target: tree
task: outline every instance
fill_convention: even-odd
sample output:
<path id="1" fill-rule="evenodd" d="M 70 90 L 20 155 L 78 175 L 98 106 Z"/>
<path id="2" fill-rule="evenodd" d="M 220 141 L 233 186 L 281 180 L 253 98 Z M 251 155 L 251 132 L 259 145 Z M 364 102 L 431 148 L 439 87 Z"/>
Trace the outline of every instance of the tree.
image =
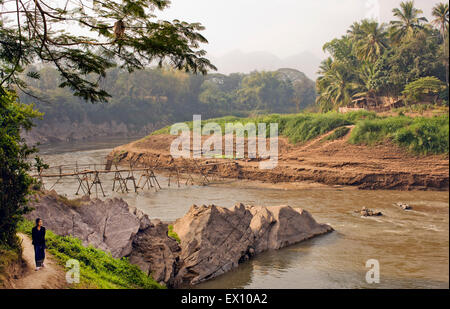
<path id="1" fill-rule="evenodd" d="M 26 65 L 39 61 L 55 65 L 61 77 L 60 87 L 69 87 L 75 95 L 92 102 L 106 101 L 109 96 L 107 92 L 99 87 L 99 78 L 104 77 L 106 69 L 117 65 L 130 71 L 143 68 L 147 65 L 157 62 L 161 67 L 166 61 L 175 68 L 187 71 L 206 73 L 210 69 L 216 69 L 205 57 L 206 52 L 199 45 L 208 41 L 198 32 L 204 29 L 200 23 L 189 23 L 177 20 L 172 22 L 155 20 L 154 10 L 164 10 L 170 4 L 170 0 L 94 0 L 92 6 L 90 1 L 62 1 L 59 5 L 45 0 L 27 1 L 16 0 L 7 2 L 15 5 L 0 13 L 4 16 L 11 17 L 8 21 L 0 22 L 0 71 L 2 78 L 0 86 L 14 84 L 25 92 L 26 85 L 20 79 L 20 75 Z M 29 72 L 29 76 L 39 78 L 38 72 Z M 82 31 L 93 33 L 89 36 L 79 36 Z M 1 4 L 6 1 L 0 0 Z"/>
<path id="2" fill-rule="evenodd" d="M 422 22 L 427 22 L 426 18 L 419 15 L 423 14 L 423 11 L 414 7 L 414 1 L 405 1 L 400 4 L 400 8 L 393 8 L 393 15 L 400 20 L 391 21 L 391 31 L 390 35 L 392 40 L 398 44 L 402 39 L 406 38 L 410 38 L 416 34 L 418 30 L 424 29 L 423 28 Z"/>
<path id="3" fill-rule="evenodd" d="M 368 97 L 375 97 L 377 92 L 377 82 L 378 72 L 375 64 L 371 63 L 366 63 L 359 67 L 358 73 L 358 77 L 354 83 L 352 84 L 351 88 L 356 90 L 357 93 L 353 94 L 353 97 L 359 97 L 363 96 Z"/>
<path id="4" fill-rule="evenodd" d="M 323 49 L 326 52 L 330 53 L 333 60 L 336 60 L 344 63 L 344 62 L 350 65 L 357 65 L 357 59 L 353 52 L 354 41 L 348 36 L 344 36 L 339 39 L 334 39 L 331 41 L 324 44 Z"/>
<path id="5" fill-rule="evenodd" d="M 363 20 L 360 26 L 358 33 L 354 34 L 355 45 L 356 51 L 355 53 L 359 60 L 367 61 L 373 63 L 382 55 L 387 48 L 388 44 L 387 33 L 384 24 L 379 24 L 375 21 Z"/>
<path id="6" fill-rule="evenodd" d="M 20 137 L 20 132 L 22 129 L 29 130 L 32 126 L 32 119 L 41 116 L 38 112 L 34 110 L 32 105 L 27 105 L 18 103 L 15 94 L 4 90 L 0 97 L 0 245 L 6 245 L 12 247 L 16 245 L 15 235 L 16 231 L 16 226 L 22 215 L 29 210 L 26 206 L 28 192 L 33 180 L 27 173 L 31 165 L 27 161 L 27 157 L 36 150 L 24 144 Z"/>
<path id="7" fill-rule="evenodd" d="M 449 84 L 449 73 L 448 75 L 449 67 L 448 59 L 450 54 L 448 53 L 449 49 L 448 35 L 449 29 L 449 7 L 448 3 L 439 3 L 432 9 L 432 14 L 435 18 L 431 23 L 436 26 L 439 30 L 442 37 L 443 51 L 443 61 L 446 68 L 446 81 L 447 87 Z"/>
<path id="8" fill-rule="evenodd" d="M 261 111 L 276 112 L 286 112 L 289 108 L 289 102 L 292 102 L 292 98 L 293 92 L 291 80 L 286 80 L 282 78 L 280 72 L 254 72 L 244 78 L 243 78 L 240 89 L 236 92 L 240 103 L 245 105 L 249 109 L 254 110 L 257 112 Z"/>
<path id="9" fill-rule="evenodd" d="M 448 3 L 440 3 L 433 7 L 432 14 L 435 18 L 431 23 L 436 26 L 439 30 L 443 38 L 445 39 L 448 30 L 449 24 L 449 7 Z"/>
<path id="10" fill-rule="evenodd" d="M 407 83 L 408 84 L 422 77 L 430 76 L 434 76 L 445 81 L 445 68 L 439 57 L 439 52 L 438 37 L 427 31 L 419 31 L 416 35 L 408 40 L 404 40 L 401 44 L 388 51 L 376 64 L 379 75 L 380 83 L 379 87 L 383 92 L 387 90 L 391 91 L 391 95 L 399 96 Z"/>
<path id="11" fill-rule="evenodd" d="M 427 95 L 436 95 L 443 91 L 445 87 L 444 83 L 435 77 L 425 77 L 417 80 L 406 85 L 403 93 L 407 102 L 417 102 L 423 99 Z"/>
<path id="12" fill-rule="evenodd" d="M 316 100 L 317 104 L 319 104 L 322 111 L 328 111 L 341 106 L 345 106 L 351 103 L 351 99 L 354 92 L 354 86 L 353 81 L 354 79 L 352 71 L 347 64 L 337 61 L 335 61 L 317 82 L 317 88 L 319 95 Z"/>
<path id="13" fill-rule="evenodd" d="M 28 147 L 20 137 L 20 131 L 30 129 L 33 123 L 32 119 L 40 115 L 32 107 L 18 103 L 14 88 L 28 94 L 27 85 L 22 76 L 26 66 L 38 62 L 50 64 L 56 68 L 61 80 L 59 87 L 70 89 L 74 95 L 91 102 L 107 101 L 110 94 L 100 87 L 100 81 L 106 74 L 106 70 L 117 65 L 129 72 L 139 69 L 144 69 L 148 64 L 157 63 L 162 66 L 167 63 L 176 69 L 206 74 L 208 70 L 216 68 L 204 57 L 206 53 L 199 45 L 208 41 L 198 32 L 204 29 L 200 23 L 189 23 L 176 20 L 172 22 L 155 20 L 154 10 L 163 10 L 170 4 L 170 0 L 104 0 L 86 1 L 62 1 L 58 4 L 45 0 L 26 1 L 22 0 L 0 0 L 2 6 L 0 26 L 0 200 L 0 243 L 13 246 L 16 224 L 26 210 L 26 199 L 32 180 L 27 174 L 30 167 L 26 159 L 37 150 Z M 36 71 L 27 71 L 27 77 L 39 80 L 40 74 Z M 86 30 L 94 34 L 89 36 L 83 36 L 78 34 Z"/>

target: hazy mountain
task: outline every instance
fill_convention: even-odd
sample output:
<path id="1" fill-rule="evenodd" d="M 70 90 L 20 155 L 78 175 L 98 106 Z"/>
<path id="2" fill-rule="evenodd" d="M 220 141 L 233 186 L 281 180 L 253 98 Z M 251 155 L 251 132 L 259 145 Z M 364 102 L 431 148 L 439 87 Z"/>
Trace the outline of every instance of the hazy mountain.
<path id="1" fill-rule="evenodd" d="M 282 59 L 269 52 L 250 52 L 248 53 L 236 50 L 219 57 L 210 56 L 212 61 L 217 67 L 219 73 L 228 74 L 236 72 L 248 73 L 255 70 L 268 70 L 272 71 L 285 67 L 293 68 L 305 73 L 309 78 L 315 80 L 317 76 L 316 73 L 320 64 L 321 60 L 310 52 L 305 51 Z"/>

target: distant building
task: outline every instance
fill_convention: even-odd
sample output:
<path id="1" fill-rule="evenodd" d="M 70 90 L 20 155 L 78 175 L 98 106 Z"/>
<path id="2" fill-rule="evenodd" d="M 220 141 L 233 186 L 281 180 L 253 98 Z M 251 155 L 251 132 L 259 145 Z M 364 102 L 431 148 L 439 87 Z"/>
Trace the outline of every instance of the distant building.
<path id="1" fill-rule="evenodd" d="M 391 109 L 400 107 L 404 105 L 404 101 L 401 99 L 385 96 L 370 97 L 366 96 L 362 96 L 354 98 L 349 106 L 339 108 L 339 112 L 346 113 L 351 111 L 364 110 L 380 112 L 387 111 Z"/>

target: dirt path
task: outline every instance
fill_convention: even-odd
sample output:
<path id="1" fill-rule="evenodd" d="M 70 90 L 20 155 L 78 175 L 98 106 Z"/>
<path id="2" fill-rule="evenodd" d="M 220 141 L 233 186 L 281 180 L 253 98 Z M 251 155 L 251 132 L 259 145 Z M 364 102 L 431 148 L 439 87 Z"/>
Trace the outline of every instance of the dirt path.
<path id="1" fill-rule="evenodd" d="M 15 288 L 20 289 L 58 289 L 68 287 L 65 278 L 65 270 L 59 265 L 58 265 L 53 256 L 52 256 L 46 251 L 45 267 L 40 269 L 39 271 L 35 271 L 34 250 L 32 243 L 29 237 L 20 233 L 18 235 L 22 240 L 23 258 L 27 265 L 27 268 L 24 274 L 21 278 L 14 280 L 13 284 Z"/>

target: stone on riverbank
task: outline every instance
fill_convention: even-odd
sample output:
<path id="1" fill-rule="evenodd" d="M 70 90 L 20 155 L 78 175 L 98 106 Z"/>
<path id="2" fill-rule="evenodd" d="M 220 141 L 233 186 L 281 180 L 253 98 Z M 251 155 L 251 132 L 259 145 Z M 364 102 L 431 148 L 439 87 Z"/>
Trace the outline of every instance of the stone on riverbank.
<path id="1" fill-rule="evenodd" d="M 254 255 L 270 249 L 279 249 L 287 246 L 333 230 L 330 226 L 323 224 L 318 224 L 307 211 L 286 206 L 263 207 L 259 206 L 246 206 L 239 204 L 231 208 L 224 208 L 213 205 L 209 206 L 199 206 L 193 205 L 185 216 L 174 223 L 174 230 L 181 239 L 180 269 L 175 279 L 176 285 L 189 284 L 196 284 L 213 278 L 228 271 Z"/>
<path id="2" fill-rule="evenodd" d="M 36 217 L 42 218 L 46 227 L 59 235 L 69 235 L 81 239 L 84 245 L 91 245 L 97 248 L 110 253 L 115 258 L 129 257 L 131 263 L 138 265 L 143 271 L 151 275 L 158 282 L 171 286 L 177 267 L 179 247 L 177 242 L 167 235 L 168 229 L 167 225 L 162 223 L 158 220 L 150 220 L 147 215 L 137 208 L 131 207 L 122 199 L 114 198 L 103 201 L 86 197 L 80 200 L 70 201 L 58 195 L 55 191 L 45 193 L 29 205 L 35 209 L 25 217 L 33 222 Z"/>
<path id="3" fill-rule="evenodd" d="M 333 230 L 329 225 L 317 223 L 307 211 L 286 206 L 276 206 L 270 207 L 237 205 L 231 208 L 226 208 L 215 206 L 193 206 L 185 216 L 175 222 L 174 229 L 181 240 L 180 244 L 174 239 L 168 236 L 168 225 L 158 220 L 152 220 L 140 210 L 130 206 L 121 199 L 116 198 L 104 200 L 85 198 L 71 201 L 52 191 L 40 195 L 29 205 L 35 209 L 25 216 L 31 221 L 38 217 L 42 218 L 46 227 L 59 235 L 70 235 L 81 239 L 84 245 L 90 245 L 111 253 L 113 257 L 119 258 L 127 256 L 132 263 L 138 266 L 157 281 L 170 287 L 177 287 L 196 284 L 208 280 L 228 271 L 253 256 L 267 250 L 278 249 Z"/>

